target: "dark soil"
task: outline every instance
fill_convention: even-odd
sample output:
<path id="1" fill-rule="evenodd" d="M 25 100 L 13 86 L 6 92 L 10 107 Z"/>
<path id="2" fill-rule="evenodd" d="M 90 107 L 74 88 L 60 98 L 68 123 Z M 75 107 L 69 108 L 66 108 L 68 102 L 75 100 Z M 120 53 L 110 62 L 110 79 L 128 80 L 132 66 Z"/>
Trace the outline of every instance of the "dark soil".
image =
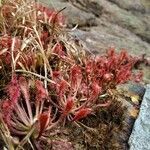
<path id="1" fill-rule="evenodd" d="M 54 136 L 51 136 L 49 143 L 47 143 L 47 145 L 43 147 L 43 149 L 60 150 L 91 150 L 128 150 L 128 139 L 131 132 L 131 123 L 132 125 L 134 121 L 135 120 L 130 117 L 126 118 L 126 114 L 127 108 L 123 107 L 121 102 L 114 100 L 109 107 L 99 109 L 96 113 L 95 115 L 92 115 L 76 123 L 69 123 L 64 126 L 64 127 L 60 128 Z"/>
<path id="2" fill-rule="evenodd" d="M 75 148 L 75 149 L 82 150 L 120 150 L 127 149 L 127 141 L 123 141 L 123 139 L 120 139 L 119 136 L 123 131 L 125 127 L 124 123 L 122 122 L 125 120 L 125 116 L 124 114 L 125 108 L 123 108 L 120 102 L 114 101 L 109 107 L 100 109 L 96 114 L 97 115 L 92 115 L 82 121 L 83 124 L 87 126 L 87 128 L 81 125 L 80 124 L 80 129 L 77 125 L 71 124 L 70 126 L 68 125 L 69 136 L 70 140 L 73 144 Z M 124 137 L 125 139 L 125 134 Z"/>

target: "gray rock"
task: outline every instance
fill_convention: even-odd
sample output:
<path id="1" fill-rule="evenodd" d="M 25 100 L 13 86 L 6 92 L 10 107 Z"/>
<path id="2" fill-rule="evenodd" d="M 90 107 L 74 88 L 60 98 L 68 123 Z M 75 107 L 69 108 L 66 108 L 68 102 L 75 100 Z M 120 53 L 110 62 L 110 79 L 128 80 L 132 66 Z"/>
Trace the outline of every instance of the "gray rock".
<path id="1" fill-rule="evenodd" d="M 139 95 L 141 99 L 142 97 L 143 99 L 143 97 L 145 93 L 145 89 L 146 90 L 144 86 L 140 84 L 134 83 L 135 84 L 131 84 L 129 85 L 129 89 L 128 90 L 135 94 Z"/>
<path id="2" fill-rule="evenodd" d="M 145 53 L 149 55 L 148 50 L 149 52 L 150 45 L 147 43 L 143 41 L 138 37 L 133 34 L 127 30 L 117 25 L 109 23 L 110 22 L 104 22 L 97 27 L 93 27 L 88 30 L 89 31 L 75 30 L 75 31 L 70 34 L 72 34 L 78 37 L 83 43 L 84 47 L 89 50 L 93 53 L 96 54 L 103 53 L 110 47 L 115 47 L 117 51 L 120 51 L 120 49 L 125 49 L 130 53 L 128 54 L 139 56 L 137 55 L 141 55 Z"/>
<path id="3" fill-rule="evenodd" d="M 136 15 L 131 12 L 124 9 L 122 9 L 115 4 L 110 2 L 106 0 L 101 0 L 97 2 L 103 7 L 103 15 L 102 13 L 101 17 L 105 17 L 110 22 L 116 24 L 125 28 L 137 35 L 144 40 L 150 42 L 150 17 L 147 15 L 146 14 L 142 15 Z"/>
<path id="4" fill-rule="evenodd" d="M 145 7 L 141 1 L 142 0 L 135 0 L 137 1 L 133 0 L 120 0 L 122 1 L 118 0 L 109 0 L 109 1 L 114 3 L 119 7 L 126 10 L 131 11 L 135 13 L 135 12 L 140 13 L 138 12 L 143 13 L 147 12 L 146 11 L 146 8 Z"/>
<path id="5" fill-rule="evenodd" d="M 135 122 L 132 133 L 129 140 L 130 150 L 150 150 L 150 85 L 148 85 L 146 89 L 146 94 L 145 92 L 144 98 L 142 102 L 139 115 L 136 121 Z"/>

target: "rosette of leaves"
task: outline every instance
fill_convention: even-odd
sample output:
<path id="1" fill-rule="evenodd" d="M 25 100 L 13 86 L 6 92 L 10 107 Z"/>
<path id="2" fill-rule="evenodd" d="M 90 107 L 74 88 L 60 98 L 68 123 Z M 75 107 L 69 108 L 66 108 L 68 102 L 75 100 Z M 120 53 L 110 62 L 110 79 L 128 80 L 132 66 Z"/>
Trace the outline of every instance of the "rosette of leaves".
<path id="1" fill-rule="evenodd" d="M 33 141 L 39 139 L 46 130 L 48 127 L 49 129 L 53 127 L 58 124 L 57 123 L 53 123 L 54 120 L 55 119 L 51 117 L 51 107 L 46 105 L 46 107 L 45 108 L 45 104 L 48 100 L 48 94 L 41 81 L 37 80 L 35 81 L 34 85 L 30 85 L 28 81 L 23 77 L 19 77 L 13 76 L 12 80 L 11 81 L 7 86 L 6 90 L 7 96 L 5 99 L 2 99 L 1 106 L 1 114 L 0 112 L 1 118 L 1 135 L 3 138 L 8 149 L 17 148 L 15 149 L 23 148 L 26 143 L 28 143 L 32 148 L 33 146 L 32 140 Z M 35 91 L 35 93 L 32 92 Z M 9 133 L 9 135 L 6 134 Z"/>

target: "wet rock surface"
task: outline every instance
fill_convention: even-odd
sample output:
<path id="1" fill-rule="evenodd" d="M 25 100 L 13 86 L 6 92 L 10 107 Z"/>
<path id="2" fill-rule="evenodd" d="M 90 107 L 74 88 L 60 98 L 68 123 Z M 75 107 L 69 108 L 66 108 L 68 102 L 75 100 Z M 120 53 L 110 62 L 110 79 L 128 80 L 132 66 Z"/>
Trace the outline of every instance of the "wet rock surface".
<path id="1" fill-rule="evenodd" d="M 148 85 L 142 102 L 139 115 L 136 121 L 135 122 L 132 133 L 129 140 L 130 150 L 149 150 L 150 148 L 150 133 L 149 135 L 150 131 L 150 85 Z"/>
<path id="2" fill-rule="evenodd" d="M 119 50 L 123 48 L 127 49 L 131 54 L 138 55 L 146 53 L 149 57 L 150 55 L 150 0 L 123 0 L 122 1 L 118 0 L 56 0 L 50 0 L 52 1 L 46 0 L 39 0 L 46 4 L 59 10 L 65 7 L 64 13 L 68 21 L 68 27 L 71 28 L 77 24 L 78 28 L 73 34 L 83 41 L 83 45 L 84 45 L 93 52 L 96 53 L 104 52 L 107 48 L 111 46 L 115 46 Z"/>

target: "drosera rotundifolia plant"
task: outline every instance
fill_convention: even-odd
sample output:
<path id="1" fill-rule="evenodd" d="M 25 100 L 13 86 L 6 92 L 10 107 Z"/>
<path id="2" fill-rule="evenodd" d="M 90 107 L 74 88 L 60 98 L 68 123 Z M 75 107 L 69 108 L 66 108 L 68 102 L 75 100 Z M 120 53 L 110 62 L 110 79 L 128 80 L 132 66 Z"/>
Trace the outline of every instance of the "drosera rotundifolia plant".
<path id="1" fill-rule="evenodd" d="M 65 19 L 62 14 L 62 10 L 56 11 L 31 0 L 25 0 L 21 1 L 17 0 L 3 0 L 0 9 L 0 75 L 1 79 L 0 84 L 1 91 L 0 110 L 0 134 L 5 144 L 5 147 L 10 150 L 18 149 L 26 149 L 26 144 L 30 149 L 40 148 L 39 141 L 42 140 L 47 140 L 51 137 L 48 133 L 52 133 L 61 126 L 65 126 L 65 124 L 69 122 L 78 126 L 79 127 L 83 125 L 85 128 L 93 130 L 89 127 L 84 125 L 81 120 L 88 117 L 90 115 L 95 115 L 96 111 L 104 107 L 109 107 L 115 98 L 113 90 L 115 90 L 117 85 L 122 84 L 132 79 L 132 68 L 135 62 L 135 59 L 129 55 L 124 49 L 120 53 L 116 53 L 114 48 L 110 48 L 104 55 L 91 56 L 81 49 L 77 49 L 77 47 L 69 42 L 69 34 L 65 27 Z"/>

